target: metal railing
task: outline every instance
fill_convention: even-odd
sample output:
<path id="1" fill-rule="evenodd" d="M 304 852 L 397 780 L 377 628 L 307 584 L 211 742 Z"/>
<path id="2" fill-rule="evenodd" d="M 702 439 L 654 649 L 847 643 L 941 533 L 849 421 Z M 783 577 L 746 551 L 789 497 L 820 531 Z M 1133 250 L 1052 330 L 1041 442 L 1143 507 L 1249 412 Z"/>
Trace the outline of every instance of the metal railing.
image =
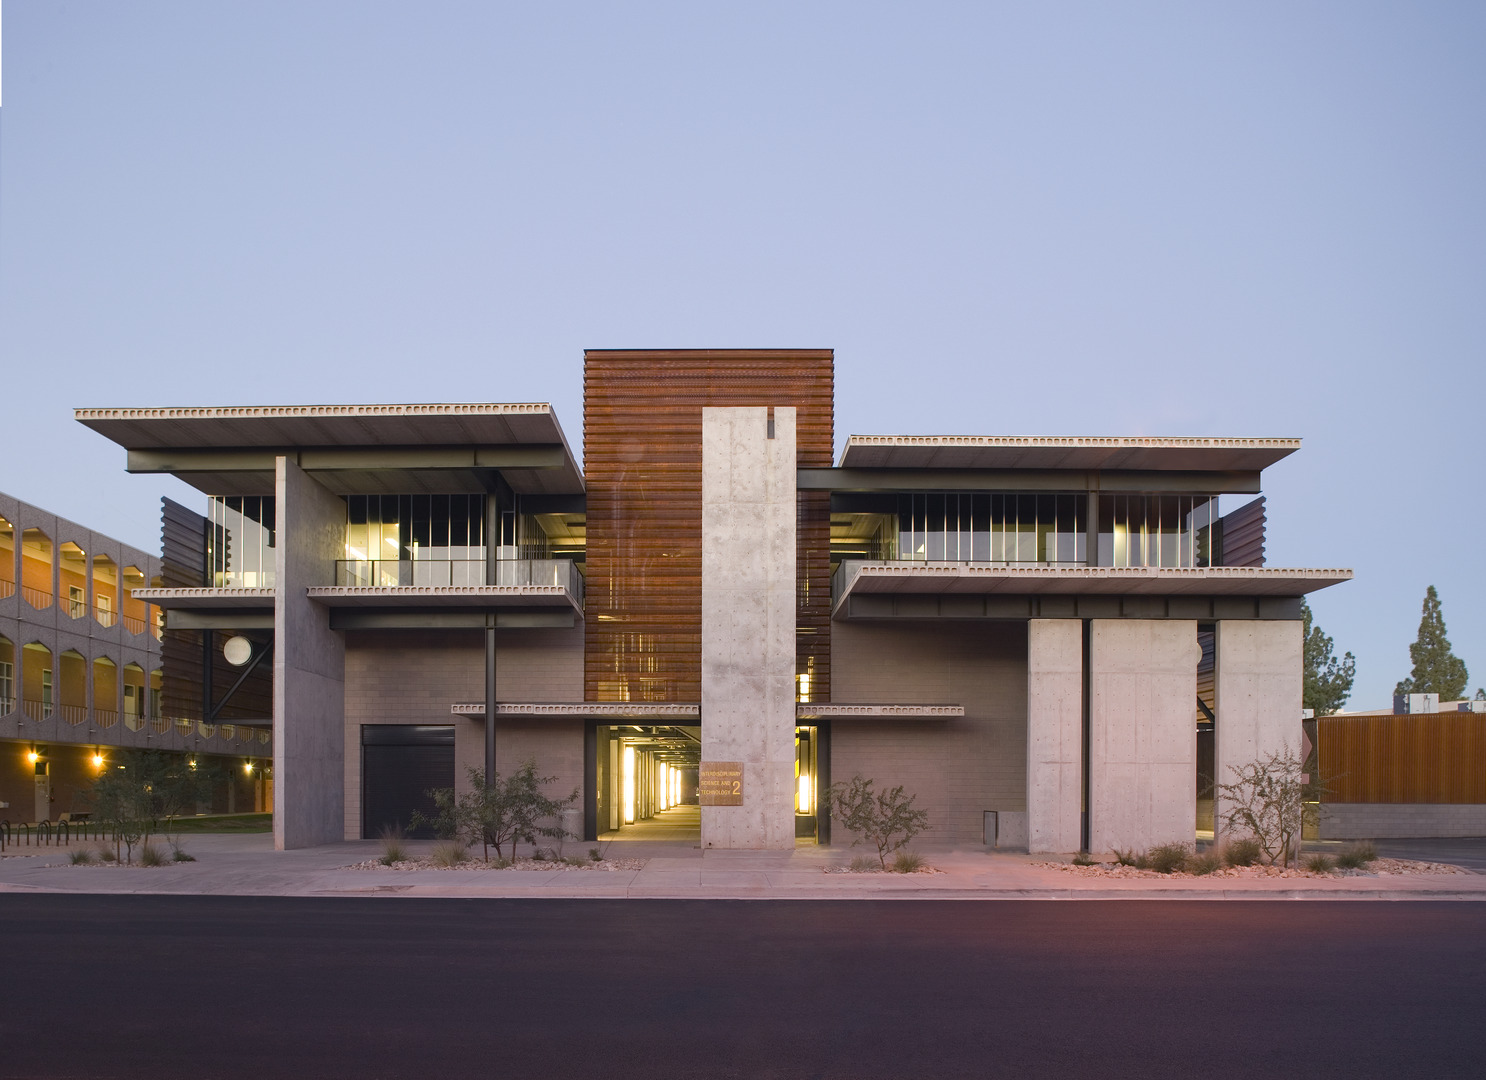
<path id="1" fill-rule="evenodd" d="M 0 599 L 7 598 L 15 593 L 16 586 L 15 582 L 4 578 L 0 578 Z"/>
<path id="2" fill-rule="evenodd" d="M 22 594 L 27 603 L 39 610 L 43 610 L 52 607 L 54 598 L 51 592 L 23 585 L 21 587 Z"/>
<path id="3" fill-rule="evenodd" d="M 86 705 L 70 705 L 65 703 L 57 707 L 57 711 L 66 722 L 74 726 L 84 723 L 87 719 L 89 710 Z"/>
<path id="4" fill-rule="evenodd" d="M 115 625 L 118 619 L 117 613 L 110 608 L 96 607 L 95 612 L 96 619 L 100 625 L 106 628 L 110 628 Z"/>
<path id="5" fill-rule="evenodd" d="M 34 699 L 23 699 L 23 711 L 26 717 L 34 721 L 40 721 L 46 719 L 50 719 L 53 713 L 53 704 Z"/>
<path id="6" fill-rule="evenodd" d="M 556 586 L 565 588 L 581 601 L 584 580 L 571 559 L 519 559 L 498 561 L 495 566 L 494 580 L 487 580 L 485 560 L 337 560 L 335 585 L 353 587 L 472 586 Z"/>

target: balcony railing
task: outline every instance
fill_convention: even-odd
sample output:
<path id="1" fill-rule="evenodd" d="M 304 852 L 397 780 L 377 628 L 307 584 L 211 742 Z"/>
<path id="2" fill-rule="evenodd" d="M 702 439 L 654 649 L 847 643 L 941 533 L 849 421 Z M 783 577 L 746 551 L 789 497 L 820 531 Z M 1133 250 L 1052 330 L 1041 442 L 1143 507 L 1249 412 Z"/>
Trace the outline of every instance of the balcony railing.
<path id="1" fill-rule="evenodd" d="M 95 616 L 98 623 L 105 628 L 110 628 L 117 622 L 117 615 L 115 611 L 109 608 L 97 607 L 95 610 Z"/>
<path id="2" fill-rule="evenodd" d="M 7 579 L 0 578 L 0 599 L 7 598 L 15 593 L 16 587 L 15 582 Z"/>
<path id="3" fill-rule="evenodd" d="M 12 696 L 0 696 L 0 715 L 7 715 L 15 709 L 16 705 L 16 699 Z"/>
<path id="4" fill-rule="evenodd" d="M 53 711 L 51 703 L 35 699 L 23 699 L 23 712 L 30 720 L 37 721 L 51 718 Z"/>
<path id="5" fill-rule="evenodd" d="M 48 591 L 23 585 L 21 588 L 23 597 L 29 605 L 38 610 L 44 610 L 51 607 L 53 602 L 53 595 Z"/>
<path id="6" fill-rule="evenodd" d="M 531 559 L 527 560 L 503 560 L 496 563 L 492 581 L 487 581 L 485 560 L 338 560 L 336 564 L 336 586 L 359 587 L 456 586 L 470 587 L 487 585 L 504 586 L 564 586 L 580 603 L 583 595 L 583 579 L 572 559 Z"/>
<path id="7" fill-rule="evenodd" d="M 128 632 L 136 635 L 144 633 L 146 628 L 146 623 L 144 619 L 137 618 L 127 615 L 122 615 L 122 620 L 125 627 Z"/>

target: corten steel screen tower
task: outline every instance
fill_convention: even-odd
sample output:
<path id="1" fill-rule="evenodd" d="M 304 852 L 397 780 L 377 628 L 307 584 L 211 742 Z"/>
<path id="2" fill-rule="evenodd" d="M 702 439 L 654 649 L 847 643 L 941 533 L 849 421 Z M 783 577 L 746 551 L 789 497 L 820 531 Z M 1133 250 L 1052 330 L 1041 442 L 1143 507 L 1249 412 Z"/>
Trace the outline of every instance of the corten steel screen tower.
<path id="1" fill-rule="evenodd" d="M 832 462 L 834 407 L 833 350 L 590 350 L 585 353 L 584 462 L 587 484 L 585 699 L 589 701 L 699 702 L 701 695 L 702 580 L 702 409 L 713 407 L 794 407 L 797 411 L 797 468 L 829 468 Z M 830 701 L 830 493 L 799 492 L 797 526 L 797 672 L 812 701 Z"/>

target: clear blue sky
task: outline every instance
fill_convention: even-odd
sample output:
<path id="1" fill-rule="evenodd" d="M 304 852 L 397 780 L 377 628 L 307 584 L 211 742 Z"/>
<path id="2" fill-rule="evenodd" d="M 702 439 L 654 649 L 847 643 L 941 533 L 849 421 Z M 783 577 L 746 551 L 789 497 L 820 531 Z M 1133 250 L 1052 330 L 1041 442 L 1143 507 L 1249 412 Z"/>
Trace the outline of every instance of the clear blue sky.
<path id="1" fill-rule="evenodd" d="M 1483 333 L 1486 323 L 1486 6 L 1478 3 L 1018 4 L 564 4 L 6 0 L 0 123 L 0 489 L 148 549 L 158 549 L 158 496 L 201 498 L 174 481 L 124 475 L 122 452 L 71 421 L 73 406 L 544 400 L 553 402 L 577 448 L 583 347 L 826 346 L 836 348 L 838 440 L 851 433 L 1271 435 L 1304 437 L 1303 451 L 1268 472 L 1270 565 L 1353 566 L 1358 580 L 1315 597 L 1319 623 L 1359 657 L 1353 708 L 1382 705 L 1405 674 L 1425 586 L 1438 585 L 1455 650 L 1486 686 L 1486 608 L 1482 602 Z"/>

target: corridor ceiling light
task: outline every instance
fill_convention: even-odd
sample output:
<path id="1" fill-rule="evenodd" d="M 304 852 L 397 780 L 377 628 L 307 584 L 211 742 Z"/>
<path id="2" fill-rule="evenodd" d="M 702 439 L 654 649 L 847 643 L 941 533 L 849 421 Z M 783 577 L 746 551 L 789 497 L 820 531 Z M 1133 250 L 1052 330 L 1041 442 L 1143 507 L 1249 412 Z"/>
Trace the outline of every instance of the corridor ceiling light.
<path id="1" fill-rule="evenodd" d="M 253 763 L 250 761 L 244 763 L 244 772 L 248 774 L 252 773 L 254 768 Z"/>
<path id="2" fill-rule="evenodd" d="M 33 764 L 39 760 L 39 754 L 35 750 L 31 750 L 27 754 L 28 761 Z"/>
<path id="3" fill-rule="evenodd" d="M 101 768 L 104 762 L 104 760 L 101 753 L 95 752 L 92 756 L 92 763 L 95 768 Z"/>
<path id="4" fill-rule="evenodd" d="M 810 778 L 808 774 L 802 772 L 798 779 L 797 802 L 798 812 L 802 814 L 809 814 L 811 810 L 811 801 Z"/>

